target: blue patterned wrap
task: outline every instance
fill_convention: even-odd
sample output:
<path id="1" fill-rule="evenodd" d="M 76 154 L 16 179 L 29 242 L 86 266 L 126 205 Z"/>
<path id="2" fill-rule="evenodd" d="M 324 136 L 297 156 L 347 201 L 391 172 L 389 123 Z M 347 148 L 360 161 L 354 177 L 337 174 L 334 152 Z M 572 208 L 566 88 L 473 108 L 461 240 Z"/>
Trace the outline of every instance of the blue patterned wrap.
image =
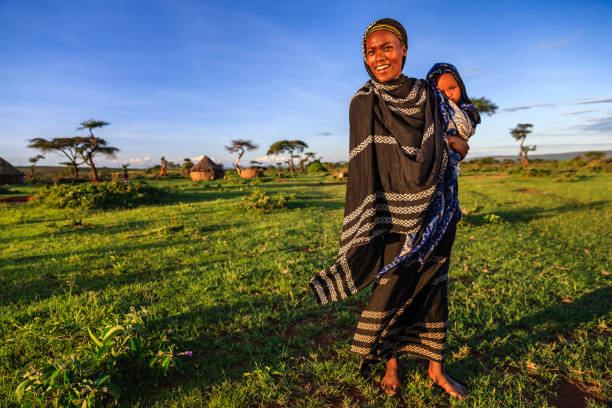
<path id="1" fill-rule="evenodd" d="M 438 185 L 424 224 L 420 237 L 415 233 L 407 235 L 405 242 L 398 256 L 389 264 L 384 266 L 376 275 L 376 280 L 400 264 L 405 264 L 417 261 L 423 265 L 427 258 L 433 252 L 451 224 L 459 220 L 461 216 L 458 199 L 458 182 L 460 154 L 449 148 L 449 166 L 441 181 Z M 432 89 L 435 93 L 439 108 L 444 124 L 445 136 L 449 135 L 458 136 L 457 129 L 452 118 L 455 112 L 445 95 L 436 87 L 435 78 L 444 73 L 451 73 L 460 86 L 462 95 L 456 106 L 467 113 L 473 128 L 480 122 L 480 117 L 476 109 L 467 96 L 463 82 L 456 69 L 453 65 L 445 63 L 436 63 L 427 75 L 427 79 Z"/>

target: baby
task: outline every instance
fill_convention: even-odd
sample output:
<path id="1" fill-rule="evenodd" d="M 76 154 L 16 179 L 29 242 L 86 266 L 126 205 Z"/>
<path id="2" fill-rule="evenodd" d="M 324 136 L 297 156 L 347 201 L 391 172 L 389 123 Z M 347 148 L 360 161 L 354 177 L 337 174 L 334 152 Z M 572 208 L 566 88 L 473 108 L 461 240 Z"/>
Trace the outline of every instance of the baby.
<path id="1" fill-rule="evenodd" d="M 436 63 L 431 69 L 427 75 L 427 79 L 433 87 L 437 88 L 437 98 L 444 123 L 447 140 L 449 147 L 450 164 L 453 168 L 455 173 L 455 177 L 459 175 L 459 161 L 464 157 L 467 152 L 467 147 L 461 148 L 466 145 L 454 141 L 451 137 L 458 137 L 466 141 L 475 133 L 476 125 L 480 123 L 480 117 L 476 109 L 468 97 L 462 80 L 457 70 L 453 65 L 446 63 Z"/>

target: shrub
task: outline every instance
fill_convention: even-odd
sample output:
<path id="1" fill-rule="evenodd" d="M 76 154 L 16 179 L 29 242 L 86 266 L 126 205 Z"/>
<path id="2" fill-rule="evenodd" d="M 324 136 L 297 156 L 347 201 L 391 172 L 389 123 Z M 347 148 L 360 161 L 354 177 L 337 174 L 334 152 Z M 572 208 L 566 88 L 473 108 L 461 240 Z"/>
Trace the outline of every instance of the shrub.
<path id="1" fill-rule="evenodd" d="M 177 366 L 180 356 L 192 356 L 192 351 L 177 353 L 174 345 L 152 341 L 147 329 L 147 313 L 144 309 L 138 312 L 132 309 L 122 322 L 106 327 L 95 334 L 88 328 L 89 341 L 67 359 L 51 361 L 41 367 L 26 372 L 20 384 L 16 387 L 15 396 L 18 402 L 24 407 L 90 407 L 115 405 L 119 400 L 122 392 L 119 383 L 126 384 L 136 373 L 140 376 L 154 376 L 157 384 L 160 375 L 166 376 L 171 367 Z"/>
<path id="2" fill-rule="evenodd" d="M 323 166 L 319 160 L 314 160 L 313 162 L 309 164 L 307 171 L 309 173 L 323 172 L 327 172 L 327 169 Z"/>
<path id="3" fill-rule="evenodd" d="M 142 204 L 156 202 L 163 196 L 164 191 L 141 182 L 133 182 L 127 184 L 120 180 L 114 180 L 116 181 L 93 184 L 69 185 L 57 185 L 50 187 L 45 187 L 38 193 L 34 197 L 34 201 L 44 206 L 55 208 L 81 208 L 88 209 L 101 208 L 132 207 Z"/>
<path id="4" fill-rule="evenodd" d="M 553 180 L 556 182 L 568 182 L 579 181 L 586 178 L 584 175 L 579 175 L 575 169 L 569 169 L 559 172 Z"/>
<path id="5" fill-rule="evenodd" d="M 252 194 L 248 196 L 240 203 L 242 207 L 256 210 L 260 212 L 268 212 L 279 209 L 286 208 L 290 199 L 294 198 L 294 196 L 282 192 L 274 195 L 268 195 L 264 192 L 256 188 L 253 190 Z"/>
<path id="6" fill-rule="evenodd" d="M 527 178 L 541 177 L 545 177 L 549 175 L 552 170 L 544 168 L 538 167 L 516 167 L 518 168 L 509 169 L 508 172 L 510 174 L 515 174 Z"/>

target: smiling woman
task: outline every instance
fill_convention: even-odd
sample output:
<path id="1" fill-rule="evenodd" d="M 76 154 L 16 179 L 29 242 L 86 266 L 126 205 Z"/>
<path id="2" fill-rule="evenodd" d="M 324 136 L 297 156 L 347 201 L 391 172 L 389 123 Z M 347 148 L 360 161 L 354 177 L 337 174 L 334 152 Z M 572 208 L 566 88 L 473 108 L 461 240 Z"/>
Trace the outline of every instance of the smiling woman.
<path id="1" fill-rule="evenodd" d="M 370 301 L 363 311 L 350 350 L 362 357 L 362 373 L 366 373 L 371 363 L 380 360 L 386 361 L 387 371 L 380 385 L 387 394 L 395 395 L 401 386 L 397 357 L 405 354 L 429 360 L 429 376 L 448 393 L 458 398 L 464 398 L 468 390 L 445 374 L 443 368 L 448 312 L 447 287 L 449 260 L 459 214 L 456 177 L 448 165 L 448 148 L 444 140 L 445 133 L 434 91 L 428 81 L 404 76 L 402 72 L 407 52 L 407 35 L 402 25 L 393 19 L 381 19 L 370 25 L 362 38 L 363 60 L 371 79 L 352 98 L 350 108 L 350 150 L 345 214 L 338 258 L 335 263 L 315 276 L 310 283 L 319 304 L 340 300 L 368 286 L 373 286 Z"/>
<path id="2" fill-rule="evenodd" d="M 366 43 L 366 61 L 370 71 L 374 74 L 375 78 L 381 82 L 385 82 L 397 77 L 401 74 L 407 52 L 407 48 L 397 36 L 391 32 L 381 30 L 374 32 L 368 36 Z"/>

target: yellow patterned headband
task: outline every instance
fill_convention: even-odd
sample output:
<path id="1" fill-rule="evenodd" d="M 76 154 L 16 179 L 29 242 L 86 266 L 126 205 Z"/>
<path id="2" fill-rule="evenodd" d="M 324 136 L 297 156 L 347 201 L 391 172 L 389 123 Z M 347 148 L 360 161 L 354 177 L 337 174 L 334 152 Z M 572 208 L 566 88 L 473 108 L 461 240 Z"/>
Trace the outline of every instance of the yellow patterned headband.
<path id="1" fill-rule="evenodd" d="M 390 32 L 396 35 L 404 45 L 406 42 L 399 30 L 392 26 L 385 24 L 378 24 L 371 28 L 368 32 L 368 36 L 374 32 L 383 30 L 386 31 Z"/>

